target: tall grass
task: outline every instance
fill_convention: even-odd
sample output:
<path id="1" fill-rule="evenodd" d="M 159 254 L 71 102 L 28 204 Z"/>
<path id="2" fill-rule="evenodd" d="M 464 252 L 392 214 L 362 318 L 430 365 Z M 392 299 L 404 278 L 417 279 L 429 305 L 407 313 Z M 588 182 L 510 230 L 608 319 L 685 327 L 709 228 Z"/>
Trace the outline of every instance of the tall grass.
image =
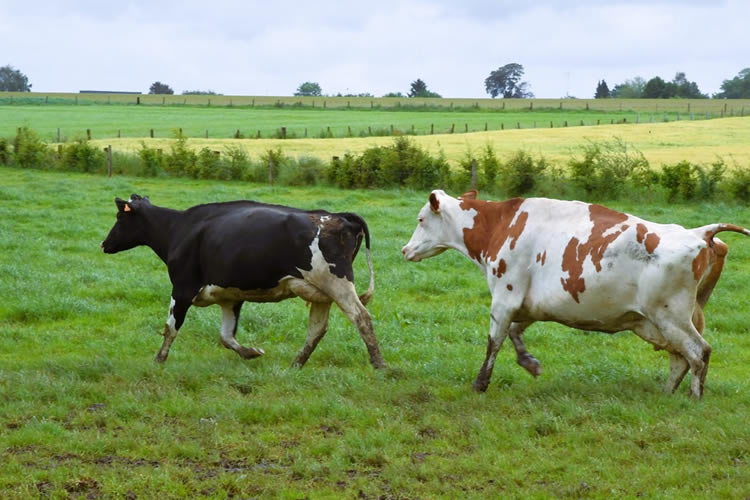
<path id="1" fill-rule="evenodd" d="M 273 187 L 235 182 L 100 176 L 7 168 L 0 170 L 0 278 L 4 291 L 0 310 L 0 489 L 5 497 L 98 497 L 449 498 L 547 497 L 742 498 L 750 494 L 750 430 L 745 423 L 750 401 L 746 362 L 750 352 L 745 301 L 750 273 L 750 242 L 739 235 L 727 235 L 730 252 L 724 274 L 708 306 L 706 337 L 714 348 L 703 401 L 691 401 L 684 386 L 672 397 L 660 393 L 668 368 L 667 358 L 630 333 L 611 335 L 580 332 L 552 324 L 536 324 L 526 335 L 527 346 L 543 363 L 544 373 L 534 380 L 516 365 L 510 345 L 501 351 L 488 393 L 479 395 L 470 390 L 485 351 L 490 296 L 483 279 L 469 261 L 452 252 L 418 264 L 404 262 L 399 249 L 408 240 L 428 191 Z M 247 362 L 219 344 L 219 310 L 192 308 L 165 366 L 153 364 L 169 302 L 170 285 L 164 265 L 145 248 L 105 256 L 98 246 L 115 220 L 114 196 L 147 195 L 158 205 L 182 209 L 199 203 L 246 198 L 298 206 L 360 213 L 370 224 L 376 279 L 376 295 L 369 307 L 389 370 L 372 371 L 365 347 L 343 315 L 334 308 L 329 331 L 303 370 L 289 368 L 303 341 L 308 310 L 297 298 L 277 304 L 245 304 L 238 340 L 265 348 L 267 356 Z M 695 226 L 719 220 L 750 225 L 750 209 L 727 203 L 655 204 L 621 200 L 610 206 L 653 220 Z M 355 267 L 357 288 L 367 287 L 367 266 L 360 256 Z"/>

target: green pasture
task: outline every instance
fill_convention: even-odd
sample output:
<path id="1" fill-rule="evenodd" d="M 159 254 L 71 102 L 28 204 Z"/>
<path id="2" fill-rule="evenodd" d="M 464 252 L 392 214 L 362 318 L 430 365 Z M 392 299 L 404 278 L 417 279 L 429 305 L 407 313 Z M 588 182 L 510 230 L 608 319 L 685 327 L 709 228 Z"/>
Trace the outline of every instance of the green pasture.
<path id="1" fill-rule="evenodd" d="M 286 189 L 241 183 L 94 176 L 2 168 L 0 174 L 0 368 L 0 489 L 2 498 L 53 497 L 122 498 L 505 498 L 746 498 L 750 493 L 750 387 L 747 363 L 750 352 L 747 299 L 750 289 L 750 239 L 726 233 L 730 252 L 724 274 L 706 310 L 706 338 L 714 348 L 704 398 L 695 402 L 687 396 L 689 376 L 676 395 L 662 395 L 668 358 L 630 333 L 611 335 L 582 332 L 551 324 L 536 324 L 525 336 L 528 349 L 542 361 L 543 374 L 536 380 L 516 365 L 510 344 L 502 348 L 488 392 L 476 395 L 470 387 L 485 354 L 490 297 L 484 280 L 472 263 L 453 251 L 417 264 L 404 262 L 399 250 L 410 236 L 427 193 L 408 191 L 345 191 L 328 188 Z M 153 363 L 169 304 L 170 285 L 164 265 L 147 247 L 105 256 L 98 246 L 115 220 L 114 196 L 149 195 L 154 204 L 179 208 L 205 202 L 250 198 L 269 202 L 360 213 L 369 222 L 376 278 L 375 296 L 369 307 L 388 369 L 374 372 L 358 334 L 334 306 L 329 331 L 303 370 L 289 367 L 304 338 L 307 310 L 302 300 L 244 305 L 238 335 L 240 342 L 266 349 L 266 356 L 248 362 L 219 344 L 219 308 L 192 308 L 164 366 Z M 750 226 L 750 208 L 730 204 L 652 205 L 623 201 L 610 205 L 655 221 L 696 226 L 720 220 Z M 361 255 L 355 269 L 358 290 L 367 284 L 366 261 Z"/>
<path id="2" fill-rule="evenodd" d="M 35 130 L 48 142 L 67 141 L 90 136 L 95 139 L 130 137 L 171 137 L 180 128 L 185 136 L 218 139 L 235 137 L 260 138 L 280 137 L 284 127 L 288 138 L 368 137 L 375 135 L 411 134 L 424 135 L 517 129 L 574 127 L 620 123 L 648 123 L 750 115 L 750 100 L 717 101 L 713 100 L 589 100 L 520 99 L 510 100 L 476 99 L 334 98 L 215 96 L 175 96 L 104 94 L 43 94 L 0 92 L 0 136 L 11 136 L 18 127 L 26 126 Z"/>

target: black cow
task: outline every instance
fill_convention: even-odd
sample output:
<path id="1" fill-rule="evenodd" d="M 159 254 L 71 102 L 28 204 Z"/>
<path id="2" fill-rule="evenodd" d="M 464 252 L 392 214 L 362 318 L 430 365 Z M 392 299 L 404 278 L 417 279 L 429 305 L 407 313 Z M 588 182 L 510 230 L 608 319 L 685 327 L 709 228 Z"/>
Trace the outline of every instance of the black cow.
<path id="1" fill-rule="evenodd" d="M 311 211 L 250 201 L 239 201 L 199 205 L 183 211 L 153 206 L 148 198 L 133 194 L 127 202 L 116 197 L 117 221 L 101 245 L 105 253 L 115 253 L 146 244 L 166 263 L 173 288 L 163 343 L 156 357 L 159 362 L 165 361 L 190 306 L 220 305 L 222 309 L 221 343 L 244 358 L 253 358 L 265 354 L 262 349 L 240 346 L 235 337 L 242 302 L 275 302 L 298 296 L 311 303 L 307 338 L 294 363 L 303 366 L 327 330 L 330 307 L 334 301 L 358 329 L 367 347 L 372 365 L 376 368 L 384 367 L 369 313 L 364 306 L 373 295 L 374 277 L 370 252 L 370 237 L 367 225 L 361 217 L 352 213 L 331 213 L 320 210 Z M 353 264 L 364 235 L 370 278 L 367 292 L 358 297 L 353 282 Z"/>

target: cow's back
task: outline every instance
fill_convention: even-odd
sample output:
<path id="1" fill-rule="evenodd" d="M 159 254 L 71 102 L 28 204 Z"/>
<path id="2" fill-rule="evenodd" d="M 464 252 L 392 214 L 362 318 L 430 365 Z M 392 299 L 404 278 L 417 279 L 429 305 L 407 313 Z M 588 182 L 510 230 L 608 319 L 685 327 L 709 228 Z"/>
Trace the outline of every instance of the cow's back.
<path id="1" fill-rule="evenodd" d="M 293 208 L 249 202 L 230 202 L 195 207 L 186 212 L 183 235 L 179 244 L 194 254 L 192 258 L 202 286 L 208 284 L 245 290 L 273 289 L 285 276 L 301 277 L 299 269 L 309 269 L 312 255 L 310 245 L 315 237 L 316 230 L 309 213 Z"/>

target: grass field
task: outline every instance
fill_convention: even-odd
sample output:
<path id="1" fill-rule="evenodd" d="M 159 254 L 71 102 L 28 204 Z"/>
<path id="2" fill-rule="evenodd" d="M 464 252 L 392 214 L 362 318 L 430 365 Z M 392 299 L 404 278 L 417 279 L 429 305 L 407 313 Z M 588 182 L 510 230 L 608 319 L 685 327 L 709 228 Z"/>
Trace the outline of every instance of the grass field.
<path id="1" fill-rule="evenodd" d="M 128 498 L 178 497 L 367 498 L 745 498 L 750 494 L 750 385 L 747 365 L 750 349 L 746 303 L 750 288 L 750 239 L 726 234 L 730 252 L 724 274 L 707 308 L 706 338 L 714 348 L 703 401 L 689 400 L 685 383 L 673 397 L 660 393 L 667 373 L 667 357 L 631 334 L 590 334 L 551 324 L 534 325 L 526 335 L 527 346 L 543 363 L 543 375 L 534 380 L 516 364 L 509 344 L 502 348 L 488 393 L 476 394 L 470 388 L 484 355 L 488 325 L 489 293 L 475 266 L 454 251 L 418 264 L 404 262 L 399 250 L 409 237 L 427 193 L 404 191 L 342 191 L 328 188 L 288 189 L 245 184 L 167 179 L 109 178 L 0 168 L 0 281 L 5 291 L 0 307 L 0 495 L 9 498 L 47 497 Z M 204 202 L 249 198 L 304 207 L 356 211 L 367 219 L 372 235 L 377 288 L 370 309 L 388 369 L 376 372 L 369 366 L 363 342 L 337 309 L 332 315 L 330 330 L 302 371 L 288 367 L 304 339 L 307 310 L 300 300 L 244 306 L 238 340 L 267 350 L 264 357 L 247 362 L 219 345 L 219 308 L 192 309 L 165 366 L 153 364 L 169 302 L 170 287 L 164 266 L 149 249 L 141 248 L 110 257 L 98 248 L 115 219 L 114 197 L 134 192 L 150 196 L 154 204 L 182 208 Z M 750 209 L 729 204 L 645 205 L 624 201 L 610 205 L 655 221 L 695 226 L 720 220 L 750 226 Z M 358 290 L 367 287 L 366 264 L 361 256 L 356 265 Z"/>
<path id="2" fill-rule="evenodd" d="M 502 159 L 520 150 L 543 156 L 561 166 L 565 165 L 572 155 L 580 154 L 581 148 L 591 141 L 608 141 L 619 138 L 641 151 L 654 166 L 688 160 L 695 163 L 711 163 L 721 156 L 730 165 L 735 161 L 744 166 L 750 165 L 750 117 L 712 120 L 671 122 L 667 123 L 610 125 L 546 129 L 527 129 L 439 135 L 416 136 L 412 139 L 433 155 L 443 154 L 454 165 L 469 153 L 477 156 L 486 145 L 491 145 Z M 189 139 L 188 146 L 197 150 L 205 147 L 222 152 L 228 146 L 241 146 L 255 159 L 269 150 L 279 148 L 286 154 L 293 157 L 312 156 L 327 161 L 333 156 L 343 156 L 346 152 L 358 154 L 373 146 L 393 144 L 391 137 L 366 137 L 368 138 L 316 139 Z M 93 143 L 105 147 L 110 144 L 115 151 L 138 152 L 145 141 L 148 146 L 168 150 L 173 139 L 130 139 L 95 139 Z"/>
<path id="3" fill-rule="evenodd" d="M 616 110 L 598 111 L 545 109 L 496 111 L 467 109 L 403 109 L 333 108 L 276 108 L 165 106 L 141 106 L 107 105 L 85 106 L 59 105 L 1 105 L 0 136 L 12 136 L 20 125 L 36 130 L 47 141 L 56 142 L 60 131 L 60 140 L 64 142 L 89 136 L 98 139 L 121 137 L 136 138 L 150 137 L 152 129 L 156 138 L 170 138 L 178 128 L 188 137 L 226 139 L 236 137 L 238 130 L 241 137 L 260 138 L 280 137 L 282 127 L 286 128 L 288 137 L 302 138 L 357 137 L 403 133 L 422 135 L 471 132 L 523 128 L 542 128 L 619 123 L 624 122 L 678 120 L 677 112 L 644 114 L 630 110 L 620 111 Z M 692 115 L 697 120 L 706 119 L 704 114 Z M 690 115 L 680 114 L 682 120 L 690 120 Z"/>

